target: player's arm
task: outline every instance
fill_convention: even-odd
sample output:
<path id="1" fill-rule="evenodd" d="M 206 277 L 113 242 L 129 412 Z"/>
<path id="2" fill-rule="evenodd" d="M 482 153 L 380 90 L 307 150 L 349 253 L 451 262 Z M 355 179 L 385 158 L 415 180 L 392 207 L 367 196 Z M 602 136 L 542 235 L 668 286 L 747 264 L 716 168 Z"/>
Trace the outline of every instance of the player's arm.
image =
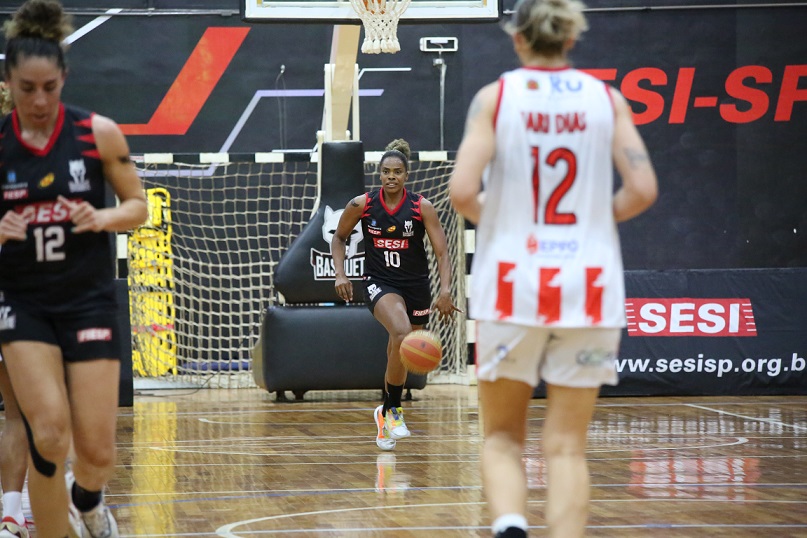
<path id="1" fill-rule="evenodd" d="M 74 233 L 93 231 L 124 232 L 141 225 L 148 217 L 148 210 L 145 193 L 130 157 L 129 148 L 123 133 L 113 120 L 99 115 L 93 115 L 92 128 L 101 160 L 105 177 L 112 187 L 119 201 L 119 205 L 115 207 L 97 209 L 87 202 L 76 202 L 60 197 L 60 202 L 67 206 L 70 211 L 71 220 L 75 224 Z"/>
<path id="2" fill-rule="evenodd" d="M 334 264 L 335 278 L 335 289 L 338 296 L 343 300 L 348 302 L 353 300 L 353 294 L 352 283 L 346 276 L 344 270 L 344 266 L 347 242 L 353 230 L 360 220 L 366 201 L 366 195 L 363 194 L 352 199 L 347 205 L 340 218 L 335 232 L 331 240 L 331 252 Z"/>
<path id="3" fill-rule="evenodd" d="M 433 204 L 426 199 L 421 197 L 420 208 L 424 226 L 437 261 L 440 284 L 440 291 L 435 306 L 443 318 L 449 317 L 455 311 L 462 311 L 453 304 L 450 287 L 452 270 L 445 233 Z"/>
<path id="4" fill-rule="evenodd" d="M 463 139 L 458 149 L 454 170 L 449 181 L 450 199 L 454 208 L 468 220 L 474 223 L 478 222 L 481 210 L 480 192 L 483 172 L 495 153 L 495 134 L 493 118 L 499 93 L 499 82 L 484 86 L 474 97 L 468 111 Z"/>
<path id="5" fill-rule="evenodd" d="M 621 177 L 622 185 L 614 195 L 613 204 L 614 216 L 617 222 L 626 221 L 642 213 L 654 203 L 658 194 L 657 178 L 645 145 L 633 121 L 631 111 L 624 97 L 615 89 L 609 87 L 615 111 L 615 126 L 612 150 L 614 164 Z"/>

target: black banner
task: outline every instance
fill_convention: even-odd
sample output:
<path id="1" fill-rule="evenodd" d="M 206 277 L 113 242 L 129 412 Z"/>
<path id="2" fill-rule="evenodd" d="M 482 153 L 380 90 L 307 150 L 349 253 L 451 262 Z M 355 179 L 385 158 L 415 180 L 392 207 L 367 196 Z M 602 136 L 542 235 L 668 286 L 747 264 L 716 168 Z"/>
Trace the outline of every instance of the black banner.
<path id="1" fill-rule="evenodd" d="M 621 383 L 615 387 L 603 387 L 602 395 L 729 395 L 807 394 L 807 269 L 782 269 L 659 271 L 630 271 L 626 273 L 628 326 L 624 334 L 617 364 Z"/>

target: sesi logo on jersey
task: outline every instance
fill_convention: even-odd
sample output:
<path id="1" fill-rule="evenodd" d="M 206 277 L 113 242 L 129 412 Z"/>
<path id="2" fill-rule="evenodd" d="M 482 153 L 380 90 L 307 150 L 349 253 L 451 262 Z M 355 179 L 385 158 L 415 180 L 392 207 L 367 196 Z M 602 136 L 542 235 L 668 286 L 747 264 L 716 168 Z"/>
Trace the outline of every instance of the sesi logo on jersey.
<path id="1" fill-rule="evenodd" d="M 15 208 L 15 211 L 20 214 L 31 224 L 45 224 L 66 222 L 70 220 L 69 212 L 66 207 L 56 201 L 45 201 L 26 205 Z"/>
<path id="2" fill-rule="evenodd" d="M 374 247 L 382 249 L 391 250 L 404 250 L 409 248 L 409 239 L 391 239 L 377 238 L 372 238 Z"/>

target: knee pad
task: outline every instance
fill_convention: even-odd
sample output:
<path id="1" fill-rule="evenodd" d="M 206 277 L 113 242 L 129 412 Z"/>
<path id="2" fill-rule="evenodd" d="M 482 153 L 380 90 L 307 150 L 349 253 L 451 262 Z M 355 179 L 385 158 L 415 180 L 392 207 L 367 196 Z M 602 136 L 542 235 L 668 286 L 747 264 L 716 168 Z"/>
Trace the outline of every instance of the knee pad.
<path id="1" fill-rule="evenodd" d="M 53 477 L 57 468 L 56 464 L 43 458 L 36 448 L 32 431 L 26 417 L 22 415 L 23 422 L 25 427 L 29 446 L 32 460 L 36 471 L 48 478 Z"/>

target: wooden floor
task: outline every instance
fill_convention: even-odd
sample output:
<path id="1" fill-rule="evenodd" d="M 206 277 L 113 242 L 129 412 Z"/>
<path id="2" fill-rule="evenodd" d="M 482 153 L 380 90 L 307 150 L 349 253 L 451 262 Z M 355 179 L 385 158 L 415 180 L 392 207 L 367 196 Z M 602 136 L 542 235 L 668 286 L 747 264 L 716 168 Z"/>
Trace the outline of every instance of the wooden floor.
<path id="1" fill-rule="evenodd" d="M 377 450 L 372 412 L 380 395 L 376 392 L 310 392 L 303 402 L 275 402 L 275 396 L 259 389 L 159 391 L 136 395 L 134 408 L 122 408 L 119 420 L 119 467 L 106 495 L 125 537 L 243 536 L 412 537 L 490 537 L 479 472 L 480 428 L 475 387 L 430 385 L 404 405 L 412 437 L 399 442 L 394 454 Z M 589 455 L 593 500 L 588 535 L 594 537 L 807 537 L 807 397 L 601 398 L 590 433 Z M 544 536 L 545 471 L 539 442 L 546 401 L 536 398 L 530 407 L 529 438 L 525 458 L 530 484 L 529 518 L 532 536 Z"/>

